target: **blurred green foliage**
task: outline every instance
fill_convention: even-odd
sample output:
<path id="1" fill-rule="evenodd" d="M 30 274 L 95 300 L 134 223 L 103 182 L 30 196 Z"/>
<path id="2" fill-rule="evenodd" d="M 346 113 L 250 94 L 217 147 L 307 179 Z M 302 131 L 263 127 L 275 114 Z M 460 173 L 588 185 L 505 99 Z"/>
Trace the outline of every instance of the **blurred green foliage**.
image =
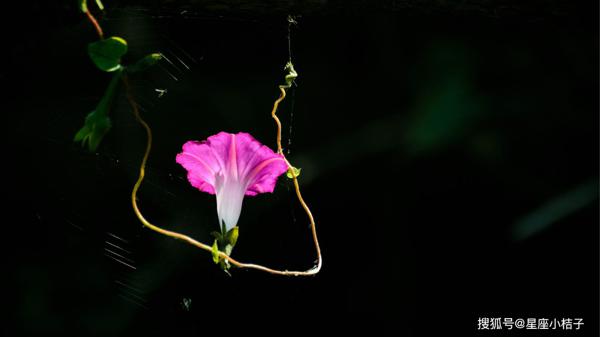
<path id="1" fill-rule="evenodd" d="M 593 203 L 598 198 L 598 180 L 594 179 L 583 183 L 568 191 L 560 194 L 542 205 L 514 223 L 511 233 L 514 240 L 524 240 L 547 229 L 552 225 L 557 223 L 564 218 Z"/>

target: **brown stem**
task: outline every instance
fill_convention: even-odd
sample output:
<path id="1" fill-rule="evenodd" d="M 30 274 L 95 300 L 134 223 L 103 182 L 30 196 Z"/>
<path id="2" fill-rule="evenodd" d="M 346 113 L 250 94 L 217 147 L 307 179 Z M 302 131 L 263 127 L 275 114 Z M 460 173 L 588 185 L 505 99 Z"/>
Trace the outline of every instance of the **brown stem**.
<path id="1" fill-rule="evenodd" d="M 104 39 L 104 34 L 102 29 L 99 24 L 95 18 L 88 9 L 86 12 L 85 11 L 87 17 L 94 27 L 95 28 L 100 39 Z"/>

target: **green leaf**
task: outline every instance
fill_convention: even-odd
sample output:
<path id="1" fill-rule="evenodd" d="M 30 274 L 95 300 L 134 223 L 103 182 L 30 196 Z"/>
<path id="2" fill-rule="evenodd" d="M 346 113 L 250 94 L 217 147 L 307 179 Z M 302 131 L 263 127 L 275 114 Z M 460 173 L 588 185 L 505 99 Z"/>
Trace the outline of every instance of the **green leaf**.
<path id="1" fill-rule="evenodd" d="M 102 0 L 96 0 L 96 4 L 100 10 L 104 10 L 104 7 L 101 1 Z"/>
<path id="2" fill-rule="evenodd" d="M 216 238 L 212 246 L 212 252 L 213 262 L 216 264 L 218 264 L 220 260 L 219 253 L 219 251 L 217 239 Z"/>
<path id="3" fill-rule="evenodd" d="M 222 240 L 222 235 L 221 233 L 216 231 L 212 231 L 210 234 L 216 239 L 220 241 Z"/>
<path id="4" fill-rule="evenodd" d="M 76 134 L 74 138 L 74 142 L 81 142 L 82 146 L 87 146 L 89 151 L 92 152 L 96 151 L 96 150 L 104 136 L 107 134 L 111 127 L 111 122 L 108 114 L 113 99 L 116 93 L 121 78 L 122 72 L 118 71 L 113 77 L 104 95 L 98 104 L 95 110 L 93 111 L 86 117 L 84 125 Z"/>
<path id="5" fill-rule="evenodd" d="M 224 250 L 225 254 L 229 256 L 231 254 L 233 247 L 231 244 L 228 244 L 226 245 Z"/>
<path id="6" fill-rule="evenodd" d="M 299 177 L 301 170 L 301 168 L 298 168 L 291 166 L 286 173 L 286 175 L 289 179 L 293 179 L 295 177 Z"/>
<path id="7" fill-rule="evenodd" d="M 88 150 L 91 152 L 97 151 L 96 150 L 104 136 L 107 134 L 111 127 L 111 122 L 109 117 L 102 113 L 100 113 L 97 110 L 93 111 L 86 117 L 84 126 L 77 132 L 74 138 L 74 141 L 81 142 L 82 146 L 88 146 Z"/>
<path id="8" fill-rule="evenodd" d="M 121 58 L 127 51 L 127 42 L 123 39 L 119 37 L 111 37 L 109 38 L 90 43 L 88 46 L 88 54 L 96 66 L 100 69 L 107 72 L 112 72 L 121 69 Z"/>
<path id="9" fill-rule="evenodd" d="M 288 62 L 284 68 L 284 71 L 286 71 L 285 80 L 285 85 L 280 85 L 281 88 L 285 88 L 288 89 L 291 87 L 295 80 L 298 76 L 298 74 L 295 70 L 293 65 L 291 61 L 289 62 Z"/>
<path id="10" fill-rule="evenodd" d="M 155 65 L 156 64 L 163 58 L 162 54 L 158 53 L 155 53 L 147 55 L 132 65 L 127 67 L 127 71 L 133 73 L 135 73 L 143 71 L 150 67 Z"/>
<path id="11" fill-rule="evenodd" d="M 222 221 L 221 226 L 221 228 L 222 238 L 226 238 L 227 234 L 227 231 L 226 226 L 224 221 Z"/>
<path id="12" fill-rule="evenodd" d="M 227 234 L 226 239 L 227 237 L 227 241 L 232 247 L 233 248 L 237 242 L 237 241 L 239 234 L 239 228 L 240 227 L 236 226 L 230 230 Z"/>
<path id="13" fill-rule="evenodd" d="M 79 0 L 80 8 L 83 13 L 85 13 L 88 11 L 87 0 Z M 104 10 L 104 7 L 101 1 L 102 0 L 95 0 L 96 4 L 100 10 Z"/>

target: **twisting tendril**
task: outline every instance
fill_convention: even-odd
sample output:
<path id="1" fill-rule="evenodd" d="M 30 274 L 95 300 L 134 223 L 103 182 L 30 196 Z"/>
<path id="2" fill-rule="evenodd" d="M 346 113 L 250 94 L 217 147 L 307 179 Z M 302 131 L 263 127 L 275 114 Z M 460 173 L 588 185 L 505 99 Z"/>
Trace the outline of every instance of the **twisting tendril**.
<path id="1" fill-rule="evenodd" d="M 290 59 L 285 68 L 286 73 L 285 84 L 279 86 L 280 94 L 274 103 L 271 113 L 277 127 L 276 141 L 277 145 L 277 152 L 282 155 L 288 167 L 288 172 L 293 181 L 295 192 L 298 200 L 307 215 L 309 220 L 317 258 L 312 268 L 304 271 L 279 270 L 256 264 L 240 262 L 221 251 L 217 252 L 218 257 L 227 261 L 232 265 L 241 269 L 254 269 L 277 275 L 292 276 L 307 276 L 316 275 L 322 268 L 322 256 L 317 234 L 315 220 L 308 206 L 302 196 L 298 180 L 298 170 L 292 166 L 284 154 L 281 142 L 282 125 L 277 115 L 278 106 L 286 98 L 286 90 L 289 89 L 298 75 L 293 66 L 290 54 Z M 141 116 L 139 107 L 133 94 L 128 75 L 124 74 L 121 78 L 126 91 L 126 96 L 135 118 L 145 130 L 147 139 L 146 146 L 140 166 L 138 176 L 131 193 L 131 203 L 136 216 L 145 227 L 157 232 L 175 239 L 181 240 L 206 251 L 215 254 L 211 246 L 198 241 L 184 234 L 164 229 L 152 223 L 145 218 L 139 208 L 137 194 L 145 176 L 146 165 L 151 151 L 153 138 L 151 128 Z M 100 38 L 103 39 L 103 33 L 101 27 L 86 7 L 86 15 L 95 28 Z"/>

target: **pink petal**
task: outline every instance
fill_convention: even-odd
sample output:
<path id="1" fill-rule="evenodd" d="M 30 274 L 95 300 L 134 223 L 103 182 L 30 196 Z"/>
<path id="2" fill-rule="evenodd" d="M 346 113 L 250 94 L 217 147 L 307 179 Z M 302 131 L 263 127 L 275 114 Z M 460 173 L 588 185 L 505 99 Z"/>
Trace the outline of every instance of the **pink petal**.
<path id="1" fill-rule="evenodd" d="M 260 193 L 272 193 L 278 177 L 287 171 L 287 164 L 281 155 L 277 154 L 268 147 L 260 143 L 247 133 L 240 132 L 235 136 L 237 147 L 237 163 L 241 179 L 245 180 L 247 196 L 253 196 Z"/>
<path id="2" fill-rule="evenodd" d="M 275 187 L 278 177 L 282 174 L 286 172 L 288 168 L 287 164 L 280 155 L 275 155 L 277 156 L 265 159 L 260 162 L 250 170 L 246 177 L 248 180 L 248 186 L 246 191 L 246 195 L 251 196 L 262 193 L 272 193 Z"/>
<path id="3" fill-rule="evenodd" d="M 193 186 L 204 192 L 215 194 L 215 176 L 222 170 L 218 160 L 214 155 L 207 141 L 200 142 L 192 141 L 187 141 L 183 147 L 183 151 L 176 156 L 176 162 L 182 165 L 188 172 L 188 179 L 192 186 Z"/>

